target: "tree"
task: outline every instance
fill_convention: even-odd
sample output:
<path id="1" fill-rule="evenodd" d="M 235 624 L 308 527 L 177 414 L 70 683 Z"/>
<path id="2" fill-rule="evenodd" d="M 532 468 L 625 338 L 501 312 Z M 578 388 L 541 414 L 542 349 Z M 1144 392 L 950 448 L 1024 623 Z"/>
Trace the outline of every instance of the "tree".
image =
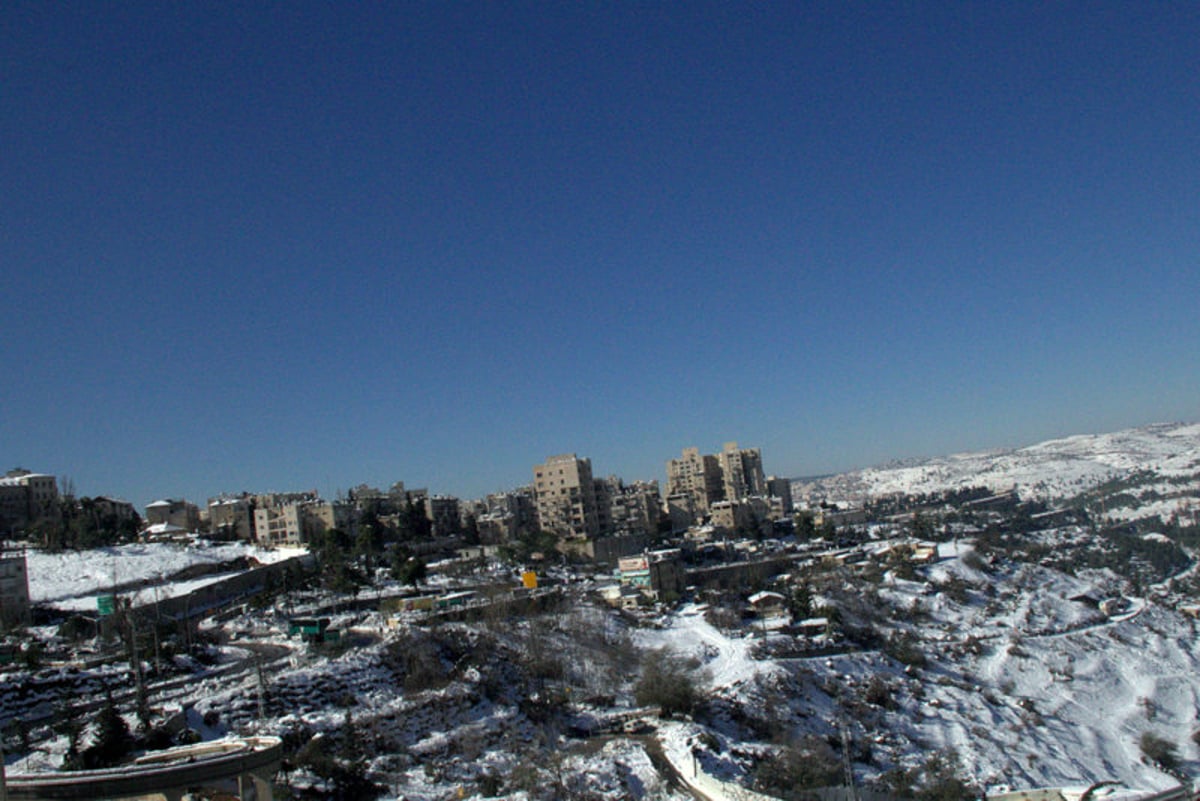
<path id="1" fill-rule="evenodd" d="M 961 767 L 959 756 L 954 749 L 936 752 L 929 757 L 923 767 L 923 783 L 916 796 L 922 801 L 967 801 L 979 795 L 957 774 Z"/>
<path id="2" fill-rule="evenodd" d="M 477 518 L 473 513 L 468 512 L 464 515 L 462 531 L 464 542 L 470 545 L 476 545 L 480 544 L 480 535 Z"/>
<path id="3" fill-rule="evenodd" d="M 361 761 L 346 762 L 335 757 L 329 751 L 329 743 L 324 735 L 315 735 L 298 753 L 296 759 L 297 763 L 306 767 L 315 775 L 331 784 L 331 793 L 328 797 L 334 801 L 357 801 L 377 798 L 383 793 L 383 789 L 369 780 Z"/>
<path id="4" fill-rule="evenodd" d="M 681 659 L 668 648 L 652 650 L 643 657 L 641 676 L 634 689 L 635 702 L 641 706 L 659 705 L 663 716 L 669 717 L 675 714 L 689 714 L 701 700 L 693 673 Z"/>
<path id="5" fill-rule="evenodd" d="M 796 514 L 794 521 L 796 539 L 802 541 L 807 541 L 815 538 L 817 533 L 813 515 L 810 511 L 803 511 Z"/>
<path id="6" fill-rule="evenodd" d="M 933 523 L 917 509 L 913 514 L 909 529 L 910 536 L 918 540 L 927 540 L 932 536 L 933 530 Z"/>
<path id="7" fill-rule="evenodd" d="M 83 768 L 88 769 L 110 767 L 119 763 L 133 748 L 134 740 L 128 725 L 118 711 L 110 689 L 106 694 L 105 704 L 101 708 L 95 721 L 96 731 L 93 744 L 82 753 Z"/>
<path id="8" fill-rule="evenodd" d="M 837 525 L 829 514 L 824 514 L 822 522 L 818 530 L 819 536 L 826 541 L 834 541 L 838 538 Z"/>
<path id="9" fill-rule="evenodd" d="M 392 577 L 396 580 L 415 587 L 427 577 L 427 566 L 424 561 L 409 554 L 406 549 L 398 548 L 394 551 L 391 569 Z"/>
<path id="10" fill-rule="evenodd" d="M 340 593 L 355 593 L 360 585 L 366 582 L 366 577 L 357 572 L 349 563 L 348 559 L 351 543 L 349 535 L 341 529 L 333 528 L 314 536 L 309 546 L 316 556 L 319 574 L 323 585 L 329 590 Z"/>
<path id="11" fill-rule="evenodd" d="M 789 611 L 794 620 L 802 620 L 812 616 L 812 592 L 806 583 L 799 583 L 791 591 L 787 600 Z"/>
<path id="12" fill-rule="evenodd" d="M 398 537 L 401 542 L 415 542 L 429 539 L 432 532 L 432 523 L 426 516 L 423 508 L 415 505 L 410 497 L 406 499 L 406 504 L 400 516 Z"/>
<path id="13" fill-rule="evenodd" d="M 756 765 L 754 773 L 754 789 L 788 800 L 808 798 L 812 789 L 839 784 L 841 773 L 839 759 L 827 742 L 811 734 L 802 740 L 790 743 Z"/>

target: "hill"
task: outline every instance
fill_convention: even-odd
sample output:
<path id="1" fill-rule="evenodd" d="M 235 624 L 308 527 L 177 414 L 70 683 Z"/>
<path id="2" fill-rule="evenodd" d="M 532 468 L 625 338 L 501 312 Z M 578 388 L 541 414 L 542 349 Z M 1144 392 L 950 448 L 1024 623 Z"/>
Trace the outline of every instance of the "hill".
<path id="1" fill-rule="evenodd" d="M 1025 500 L 1040 500 L 1055 505 L 1082 505 L 1099 510 L 1108 518 L 1129 519 L 1153 516 L 1167 519 L 1174 515 L 1190 518 L 1200 512 L 1200 424 L 1171 423 L 1147 426 L 1113 433 L 1069 436 L 1015 449 L 1000 449 L 902 461 L 810 481 L 797 479 L 793 486 L 794 497 L 816 503 L 822 501 L 855 507 L 882 496 L 932 494 L 969 487 L 985 487 L 1000 492 L 1014 489 Z"/>

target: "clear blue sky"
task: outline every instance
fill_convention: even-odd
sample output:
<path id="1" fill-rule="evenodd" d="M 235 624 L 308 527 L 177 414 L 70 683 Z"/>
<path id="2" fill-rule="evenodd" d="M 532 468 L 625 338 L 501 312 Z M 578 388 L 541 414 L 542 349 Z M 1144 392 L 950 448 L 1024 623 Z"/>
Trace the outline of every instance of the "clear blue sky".
<path id="1" fill-rule="evenodd" d="M 222 491 L 345 488 L 396 481 L 468 497 L 529 482 L 533 464 L 562 451 L 591 456 L 596 474 L 664 479 L 664 462 L 692 444 L 711 452 L 727 439 L 762 448 L 768 472 L 797 476 L 967 449 L 1028 444 L 1048 437 L 1200 417 L 1200 4 L 1192 3 L 112 3 L 46 3 L 6 2 L 0 13 L 0 463 L 71 476 L 80 494 L 203 499 Z"/>

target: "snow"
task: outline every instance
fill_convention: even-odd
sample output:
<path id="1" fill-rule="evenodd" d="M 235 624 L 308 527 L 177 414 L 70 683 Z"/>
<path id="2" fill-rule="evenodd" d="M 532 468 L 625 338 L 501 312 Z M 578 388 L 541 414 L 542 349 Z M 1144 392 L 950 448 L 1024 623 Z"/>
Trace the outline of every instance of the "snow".
<path id="1" fill-rule="evenodd" d="M 211 543 L 201 540 L 184 544 L 170 543 L 139 543 L 101 548 L 89 551 L 73 551 L 49 552 L 33 549 L 26 551 L 27 569 L 31 601 L 71 609 L 95 609 L 95 597 L 118 585 L 145 585 L 148 598 L 154 591 L 148 586 L 157 584 L 184 569 L 200 564 L 219 565 L 247 556 L 265 564 L 295 556 L 302 551 L 281 549 L 269 550 L 245 543 Z M 182 582 L 158 587 L 159 599 L 180 594 L 224 577 L 213 575 L 195 582 L 186 590 Z"/>
<path id="2" fill-rule="evenodd" d="M 1166 481 L 1162 489 L 1177 492 L 1180 488 L 1169 480 L 1194 480 L 1200 468 L 1200 424 L 1162 424 L 1113 433 L 1071 436 L 1017 449 L 973 452 L 920 460 L 913 460 L 851 472 L 810 483 L 796 482 L 793 491 L 796 498 L 804 497 L 812 488 L 831 501 L 854 506 L 866 498 L 894 494 L 917 494 L 982 485 L 1000 493 L 1015 488 L 1022 497 L 1050 500 L 1072 497 L 1106 481 L 1138 471 L 1152 471 Z M 1162 509 L 1168 513 L 1175 511 L 1178 502 L 1167 499 Z"/>
<path id="3" fill-rule="evenodd" d="M 756 676 L 770 674 L 779 669 L 771 663 L 756 661 L 750 654 L 751 639 L 745 638 L 730 638 L 706 621 L 697 604 L 687 604 L 670 616 L 667 627 L 662 630 L 638 630 L 636 640 L 647 647 L 659 648 L 666 647 L 679 656 L 695 658 L 703 667 L 706 687 L 711 691 L 750 683 Z"/>

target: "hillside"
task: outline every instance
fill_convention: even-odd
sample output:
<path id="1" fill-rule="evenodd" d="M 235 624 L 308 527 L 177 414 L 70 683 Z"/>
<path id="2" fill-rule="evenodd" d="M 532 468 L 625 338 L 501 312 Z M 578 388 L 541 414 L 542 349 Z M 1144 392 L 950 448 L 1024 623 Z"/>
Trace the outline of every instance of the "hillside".
<path id="1" fill-rule="evenodd" d="M 903 461 L 814 480 L 794 482 L 794 497 L 854 507 L 880 496 L 928 494 L 969 487 L 987 487 L 998 492 L 1015 489 L 1022 499 L 1061 504 L 1074 501 L 1101 509 L 1109 518 L 1124 519 L 1155 515 L 1165 519 L 1174 514 L 1190 517 L 1200 510 L 1200 424 L 1173 423 L 1148 426 L 1113 433 L 1070 436 L 1016 449 L 970 452 L 926 459 Z"/>

